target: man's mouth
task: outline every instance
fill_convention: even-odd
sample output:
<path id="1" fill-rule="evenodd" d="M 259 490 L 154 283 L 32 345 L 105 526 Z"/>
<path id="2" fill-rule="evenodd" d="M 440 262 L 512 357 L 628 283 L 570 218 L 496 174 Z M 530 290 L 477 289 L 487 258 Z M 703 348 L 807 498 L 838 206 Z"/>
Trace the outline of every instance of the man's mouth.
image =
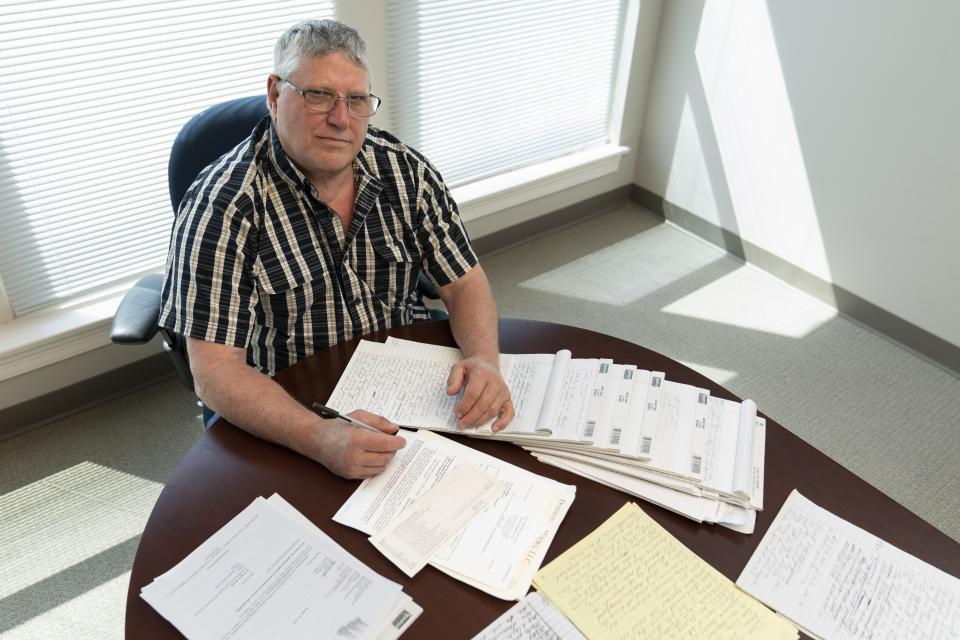
<path id="1" fill-rule="evenodd" d="M 337 146 L 346 146 L 350 144 L 350 141 L 348 140 L 333 137 L 323 136 L 315 136 L 315 138 L 326 144 L 331 144 Z"/>

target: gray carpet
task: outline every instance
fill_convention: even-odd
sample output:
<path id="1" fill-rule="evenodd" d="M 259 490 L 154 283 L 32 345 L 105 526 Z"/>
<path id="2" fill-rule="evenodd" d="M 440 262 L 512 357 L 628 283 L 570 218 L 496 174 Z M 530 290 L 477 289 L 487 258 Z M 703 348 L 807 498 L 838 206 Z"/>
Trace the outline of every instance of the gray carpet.
<path id="1" fill-rule="evenodd" d="M 763 411 L 954 538 L 960 539 L 960 482 L 955 464 L 960 455 L 960 380 L 885 339 L 835 314 L 830 308 L 629 204 L 618 210 L 483 258 L 503 316 L 540 319 L 585 327 L 636 342 L 684 362 L 742 396 L 754 398 Z M 122 638 L 125 595 L 136 543 L 165 478 L 202 431 L 192 395 L 172 379 L 0 443 L 0 638 Z"/>

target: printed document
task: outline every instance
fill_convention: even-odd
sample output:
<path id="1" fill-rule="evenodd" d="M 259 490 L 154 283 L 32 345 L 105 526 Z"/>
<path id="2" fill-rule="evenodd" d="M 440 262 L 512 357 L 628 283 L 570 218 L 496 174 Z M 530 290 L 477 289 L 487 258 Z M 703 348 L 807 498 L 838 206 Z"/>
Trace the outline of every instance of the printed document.
<path id="1" fill-rule="evenodd" d="M 479 514 L 486 510 L 504 490 L 503 484 L 488 474 L 469 464 L 460 464 L 458 468 L 413 501 L 391 522 L 370 538 L 370 542 L 408 576 L 412 577 L 425 566 L 429 558 L 442 546 L 461 532 Z"/>
<path id="2" fill-rule="evenodd" d="M 794 490 L 789 496 L 737 581 L 738 586 L 793 621 L 814 637 L 847 640 L 860 640 L 888 638 L 902 640 L 943 640 L 960 638 L 960 580 L 920 560 L 821 508 Z"/>
<path id="3" fill-rule="evenodd" d="M 411 597 L 401 591 L 396 602 L 379 628 L 369 636 L 374 640 L 396 640 L 422 613 L 423 609 L 413 601 Z M 350 554 L 289 503 L 276 493 L 267 498 L 267 503 L 279 512 L 326 540 L 336 548 L 341 550 L 345 554 Z"/>
<path id="4" fill-rule="evenodd" d="M 262 498 L 258 498 L 174 568 L 156 579 L 141 591 L 141 596 L 189 639 L 235 639 L 340 637 L 349 638 L 375 638 L 381 635 L 383 623 L 401 600 L 400 585 L 379 576 L 325 536 L 285 515 Z"/>
<path id="5" fill-rule="evenodd" d="M 411 503 L 463 464 L 472 465 L 501 482 L 504 488 L 491 506 L 472 520 L 462 533 L 433 553 L 429 563 L 444 572 L 496 597 L 509 600 L 520 600 L 528 590 L 530 583 L 574 498 L 575 488 L 540 476 L 426 430 L 399 433 L 408 441 L 380 475 L 365 480 L 335 515 L 335 521 L 373 535 L 380 531 Z"/>
<path id="6" fill-rule="evenodd" d="M 598 528 L 539 571 L 534 578 L 534 585 L 589 638 L 709 638 L 717 640 L 751 638 L 782 640 L 798 638 L 798 631 L 785 620 L 737 589 L 732 583 L 668 533 L 634 504 L 628 503 Z"/>

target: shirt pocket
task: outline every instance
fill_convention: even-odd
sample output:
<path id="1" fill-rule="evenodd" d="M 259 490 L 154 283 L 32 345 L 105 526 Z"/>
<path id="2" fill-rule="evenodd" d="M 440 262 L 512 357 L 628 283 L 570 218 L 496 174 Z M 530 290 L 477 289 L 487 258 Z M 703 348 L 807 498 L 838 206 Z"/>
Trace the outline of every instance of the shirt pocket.
<path id="1" fill-rule="evenodd" d="M 257 273 L 256 278 L 262 315 L 261 320 L 265 325 L 288 337 L 293 336 L 304 331 L 302 318 L 307 311 L 316 307 L 325 307 L 326 303 L 327 286 L 319 259 L 313 260 L 307 259 L 305 268 L 295 263 L 284 268 L 284 263 L 275 263 L 269 267 L 263 267 Z"/>
<path id="2" fill-rule="evenodd" d="M 376 298 L 389 309 L 395 310 L 406 305 L 410 294 L 413 290 L 420 270 L 419 257 L 414 255 L 402 244 L 387 236 L 374 236 L 369 240 L 373 250 L 373 264 L 364 264 L 360 261 L 358 274 Z"/>

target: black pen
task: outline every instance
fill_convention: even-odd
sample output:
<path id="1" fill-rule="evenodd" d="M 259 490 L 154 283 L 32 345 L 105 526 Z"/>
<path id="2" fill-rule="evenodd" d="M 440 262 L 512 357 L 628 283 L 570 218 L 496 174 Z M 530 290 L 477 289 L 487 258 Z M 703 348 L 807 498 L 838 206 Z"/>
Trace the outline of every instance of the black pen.
<path id="1" fill-rule="evenodd" d="M 379 434 L 386 433 L 351 417 L 340 413 L 336 410 L 314 401 L 312 406 L 318 412 L 321 417 L 328 419 L 338 419 L 357 427 Z"/>

